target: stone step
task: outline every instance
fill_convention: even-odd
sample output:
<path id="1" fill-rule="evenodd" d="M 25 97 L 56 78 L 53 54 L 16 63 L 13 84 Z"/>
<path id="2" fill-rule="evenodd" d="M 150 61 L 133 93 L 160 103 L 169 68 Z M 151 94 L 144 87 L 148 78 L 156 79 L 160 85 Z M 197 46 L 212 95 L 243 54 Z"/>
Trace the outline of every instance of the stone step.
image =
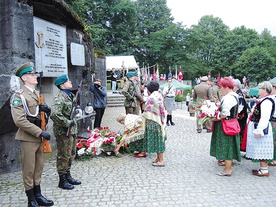
<path id="1" fill-rule="evenodd" d="M 108 94 L 107 99 L 107 107 L 120 107 L 124 106 L 124 102 L 125 98 L 122 94 L 114 94 L 110 93 L 112 94 Z"/>

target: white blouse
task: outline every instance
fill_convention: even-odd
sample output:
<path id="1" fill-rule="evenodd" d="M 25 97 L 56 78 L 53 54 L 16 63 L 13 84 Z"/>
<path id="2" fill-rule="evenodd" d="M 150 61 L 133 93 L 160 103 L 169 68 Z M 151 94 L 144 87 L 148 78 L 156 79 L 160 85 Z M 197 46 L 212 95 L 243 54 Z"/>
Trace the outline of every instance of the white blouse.
<path id="1" fill-rule="evenodd" d="M 222 111 L 221 109 L 220 115 L 230 116 L 230 111 L 233 106 L 237 105 L 238 96 L 235 92 L 231 92 L 222 97 L 221 104 L 222 104 L 221 107 Z"/>

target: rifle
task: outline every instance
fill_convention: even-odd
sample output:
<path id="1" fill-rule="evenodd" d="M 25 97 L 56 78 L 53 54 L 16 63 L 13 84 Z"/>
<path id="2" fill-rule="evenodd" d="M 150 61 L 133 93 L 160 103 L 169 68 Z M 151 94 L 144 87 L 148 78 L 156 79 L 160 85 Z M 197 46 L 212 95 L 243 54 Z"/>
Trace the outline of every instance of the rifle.
<path id="1" fill-rule="evenodd" d="M 43 71 L 42 71 L 38 73 L 40 74 L 40 75 L 39 92 L 39 104 L 44 104 L 45 102 L 44 95 L 42 93 L 42 83 Z M 41 125 L 40 129 L 41 128 L 44 132 L 46 130 L 46 126 L 47 124 L 45 116 L 45 112 L 44 111 L 40 111 Z M 47 153 L 52 152 L 51 146 L 49 142 L 49 141 L 44 138 L 43 139 L 43 152 Z"/>
<path id="2" fill-rule="evenodd" d="M 82 84 L 83 78 L 78 86 L 78 89 L 75 100 L 73 100 L 72 107 L 70 114 L 70 120 L 73 120 L 75 115 L 75 110 L 77 106 L 78 104 L 79 106 L 79 101 L 80 91 Z M 67 131 L 66 136 L 70 136 L 71 132 L 71 127 L 72 126 L 68 127 Z"/>

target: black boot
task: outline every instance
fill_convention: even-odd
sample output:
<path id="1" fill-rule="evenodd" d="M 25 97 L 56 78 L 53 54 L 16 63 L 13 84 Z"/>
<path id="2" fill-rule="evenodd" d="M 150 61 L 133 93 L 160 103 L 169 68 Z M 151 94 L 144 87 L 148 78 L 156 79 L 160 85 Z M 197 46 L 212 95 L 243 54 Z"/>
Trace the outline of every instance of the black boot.
<path id="1" fill-rule="evenodd" d="M 66 175 L 66 179 L 70 184 L 75 185 L 80 185 L 81 183 L 82 182 L 73 178 L 72 177 L 70 173 L 70 171 L 67 171 Z"/>
<path id="2" fill-rule="evenodd" d="M 176 123 L 172 122 L 172 115 L 170 115 L 170 122 L 173 127 L 175 124 Z"/>
<path id="3" fill-rule="evenodd" d="M 34 192 L 35 198 L 39 206 L 53 206 L 54 204 L 55 203 L 51 200 L 46 199 L 41 193 L 41 189 L 39 184 L 38 186 L 34 186 Z"/>
<path id="4" fill-rule="evenodd" d="M 169 116 L 171 115 L 167 115 L 166 125 L 169 126 L 170 126 L 169 121 Z"/>
<path id="5" fill-rule="evenodd" d="M 60 178 L 59 182 L 58 187 L 64 189 L 70 190 L 74 189 L 74 186 L 69 183 L 66 178 L 66 174 L 62 174 L 64 175 L 59 175 L 59 180 Z"/>
<path id="6" fill-rule="evenodd" d="M 26 194 L 28 198 L 28 207 L 39 207 L 39 206 L 35 198 L 34 193 L 34 189 L 29 189 L 31 190 L 27 190 L 26 193 Z"/>

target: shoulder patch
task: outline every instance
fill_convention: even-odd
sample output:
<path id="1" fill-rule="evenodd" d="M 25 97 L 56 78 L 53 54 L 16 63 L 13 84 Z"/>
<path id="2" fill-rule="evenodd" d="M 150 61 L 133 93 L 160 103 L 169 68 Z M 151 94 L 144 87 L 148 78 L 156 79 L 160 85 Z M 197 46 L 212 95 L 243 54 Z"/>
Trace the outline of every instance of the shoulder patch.
<path id="1" fill-rule="evenodd" d="M 19 98 L 15 97 L 12 101 L 12 105 L 16 107 L 20 105 L 21 101 Z"/>

